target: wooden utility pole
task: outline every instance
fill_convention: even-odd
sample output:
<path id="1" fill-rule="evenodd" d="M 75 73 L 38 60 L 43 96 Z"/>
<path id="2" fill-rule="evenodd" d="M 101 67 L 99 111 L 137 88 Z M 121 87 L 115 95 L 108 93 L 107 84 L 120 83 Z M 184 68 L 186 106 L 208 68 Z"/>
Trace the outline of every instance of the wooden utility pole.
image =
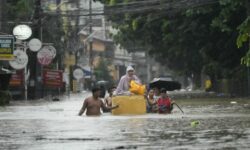
<path id="1" fill-rule="evenodd" d="M 30 75 L 28 88 L 29 98 L 31 99 L 35 99 L 37 94 L 37 77 L 39 69 L 41 70 L 40 66 L 38 66 L 37 61 L 37 52 L 34 52 L 28 51 L 29 60 L 28 64 L 28 68 L 30 72 Z M 34 7 L 34 15 L 33 22 L 34 28 L 32 29 L 33 31 L 33 37 L 40 39 L 41 31 L 41 0 L 35 0 Z"/>
<path id="2" fill-rule="evenodd" d="M 89 37 L 89 63 L 91 74 L 90 81 L 91 79 L 91 89 L 93 85 L 93 75 L 94 71 L 93 64 L 93 44 L 92 46 L 93 42 L 93 38 L 91 37 Z M 89 35 L 92 36 L 91 33 L 92 35 L 92 0 L 89 0 Z"/>
<path id="3" fill-rule="evenodd" d="M 1 0 L 0 7 L 0 31 L 1 33 L 0 34 L 7 34 L 5 33 L 6 31 L 6 9 L 3 8 L 6 8 L 6 0 Z"/>
<path id="4" fill-rule="evenodd" d="M 0 3 L 0 32 L 2 31 L 2 22 L 3 22 L 3 15 L 2 15 L 3 14 L 3 3 Z M 1 34 L 1 33 L 0 33 Z"/>

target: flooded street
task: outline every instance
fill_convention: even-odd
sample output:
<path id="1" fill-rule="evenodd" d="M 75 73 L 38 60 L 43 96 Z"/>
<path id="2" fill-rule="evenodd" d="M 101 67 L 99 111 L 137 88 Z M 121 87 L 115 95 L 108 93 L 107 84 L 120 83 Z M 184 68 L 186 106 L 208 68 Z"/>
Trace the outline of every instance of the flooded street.
<path id="1" fill-rule="evenodd" d="M 70 149 L 74 150 L 93 149 L 159 149 L 195 149 L 199 150 L 204 149 L 249 149 L 250 145 L 250 101 L 243 99 L 227 99 L 193 100 L 189 99 L 185 100 L 175 100 L 182 108 L 185 113 L 183 115 L 179 109 L 175 106 L 173 114 L 167 115 L 149 114 L 138 116 L 113 116 L 107 113 L 99 117 L 88 117 L 84 116 L 80 117 L 77 114 L 82 104 L 83 99 L 89 93 L 82 93 L 77 95 L 73 95 L 58 102 L 53 102 L 49 100 L 29 101 L 22 101 L 12 102 L 10 106 L 4 107 L 0 107 L 0 149 L 25 150 L 66 150 Z M 196 125 L 192 124 L 196 121 Z"/>

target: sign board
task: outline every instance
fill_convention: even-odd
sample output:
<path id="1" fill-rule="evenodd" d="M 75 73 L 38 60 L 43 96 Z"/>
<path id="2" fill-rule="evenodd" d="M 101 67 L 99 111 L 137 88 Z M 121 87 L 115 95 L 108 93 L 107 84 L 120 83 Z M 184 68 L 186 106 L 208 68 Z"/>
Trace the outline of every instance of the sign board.
<path id="1" fill-rule="evenodd" d="M 32 31 L 30 27 L 26 25 L 22 24 L 23 25 L 18 25 L 14 27 L 13 31 L 13 35 L 18 39 L 21 40 L 25 40 L 29 38 L 30 38 L 31 34 L 32 36 Z"/>
<path id="2" fill-rule="evenodd" d="M 63 86 L 63 71 L 61 70 L 43 70 L 43 84 L 48 87 L 52 87 L 59 88 Z"/>
<path id="3" fill-rule="evenodd" d="M 28 57 L 26 53 L 24 51 L 20 50 L 15 50 L 14 53 L 14 58 L 15 56 L 14 60 L 9 61 L 10 66 L 13 68 L 18 70 L 21 69 L 25 68 L 28 62 Z"/>
<path id="4" fill-rule="evenodd" d="M 17 74 L 12 74 L 11 78 L 9 83 L 11 87 L 18 87 L 19 85 L 19 87 L 23 85 L 24 77 L 24 75 L 23 70 L 20 70 L 15 73 Z"/>
<path id="5" fill-rule="evenodd" d="M 34 38 L 32 39 L 28 42 L 28 46 L 31 51 L 36 52 L 42 47 L 42 44 L 40 40 L 38 39 Z"/>
<path id="6" fill-rule="evenodd" d="M 91 78 L 91 73 L 92 75 L 91 70 L 91 68 L 89 66 L 85 66 L 83 67 L 84 77 L 85 79 L 90 78 Z"/>
<path id="7" fill-rule="evenodd" d="M 75 55 L 71 55 L 67 54 L 65 55 L 64 64 L 67 66 L 75 65 L 76 62 Z"/>
<path id="8" fill-rule="evenodd" d="M 53 56 L 54 59 L 56 55 L 56 49 L 52 46 L 50 44 L 50 47 L 49 45 L 47 49 L 50 50 Z"/>
<path id="9" fill-rule="evenodd" d="M 79 80 L 84 77 L 84 75 L 83 70 L 78 68 L 77 70 L 76 68 L 73 72 L 73 75 L 75 79 Z"/>
<path id="10" fill-rule="evenodd" d="M 53 58 L 53 53 L 47 48 L 49 47 L 43 47 L 37 54 L 37 58 L 39 63 L 42 65 L 48 65 L 52 62 Z"/>
<path id="11" fill-rule="evenodd" d="M 83 66 L 87 66 L 89 63 L 89 57 L 85 56 L 81 56 L 78 60 L 78 62 L 77 60 L 78 65 Z"/>
<path id="12" fill-rule="evenodd" d="M 0 60 L 12 60 L 14 57 L 13 53 L 14 49 L 14 37 L 12 36 L 0 36 Z"/>

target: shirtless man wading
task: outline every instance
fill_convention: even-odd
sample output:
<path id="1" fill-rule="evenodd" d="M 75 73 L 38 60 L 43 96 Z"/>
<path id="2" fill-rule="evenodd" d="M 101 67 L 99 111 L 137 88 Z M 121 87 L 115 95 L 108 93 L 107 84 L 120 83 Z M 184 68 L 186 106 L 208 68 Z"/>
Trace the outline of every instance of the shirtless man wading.
<path id="1" fill-rule="evenodd" d="M 87 110 L 86 115 L 89 116 L 97 116 L 101 115 L 100 108 L 102 108 L 104 112 L 105 111 L 111 110 L 119 107 L 117 106 L 119 105 L 117 105 L 113 107 L 106 107 L 102 100 L 99 98 L 100 92 L 100 88 L 93 88 L 92 91 L 92 96 L 87 98 L 86 98 L 80 111 L 78 114 L 80 117 L 85 111 L 86 108 Z"/>

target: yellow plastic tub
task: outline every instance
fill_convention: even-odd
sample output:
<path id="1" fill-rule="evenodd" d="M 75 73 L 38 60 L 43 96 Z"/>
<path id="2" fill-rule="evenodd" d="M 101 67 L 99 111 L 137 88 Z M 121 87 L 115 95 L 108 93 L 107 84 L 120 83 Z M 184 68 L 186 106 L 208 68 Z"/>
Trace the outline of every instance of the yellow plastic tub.
<path id="1" fill-rule="evenodd" d="M 113 109 L 112 111 L 112 115 L 141 115 L 146 113 L 146 102 L 143 96 L 139 95 L 135 95 L 131 96 L 118 96 L 112 97 L 112 105 L 117 105 L 118 103 L 119 107 L 117 109 Z"/>

